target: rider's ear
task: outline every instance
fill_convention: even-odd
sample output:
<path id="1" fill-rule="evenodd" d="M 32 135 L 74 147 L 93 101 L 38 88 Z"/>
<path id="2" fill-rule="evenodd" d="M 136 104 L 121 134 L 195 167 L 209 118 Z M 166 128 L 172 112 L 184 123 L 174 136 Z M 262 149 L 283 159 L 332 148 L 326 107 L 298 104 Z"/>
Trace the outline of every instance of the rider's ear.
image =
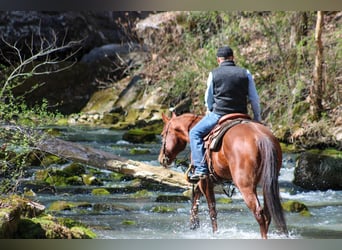
<path id="1" fill-rule="evenodd" d="M 176 117 L 176 113 L 174 112 L 172 112 L 172 118 L 175 118 Z"/>

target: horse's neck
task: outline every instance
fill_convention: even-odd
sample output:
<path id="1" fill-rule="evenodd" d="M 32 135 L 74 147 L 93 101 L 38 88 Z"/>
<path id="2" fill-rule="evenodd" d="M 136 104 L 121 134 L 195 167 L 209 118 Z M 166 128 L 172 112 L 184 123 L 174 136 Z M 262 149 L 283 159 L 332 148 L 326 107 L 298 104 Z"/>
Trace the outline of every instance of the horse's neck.
<path id="1" fill-rule="evenodd" d="M 180 123 L 182 127 L 182 130 L 187 141 L 188 143 L 189 141 L 189 132 L 199 121 L 202 117 L 203 116 L 194 115 L 192 114 L 185 117 L 181 117 L 180 119 Z"/>

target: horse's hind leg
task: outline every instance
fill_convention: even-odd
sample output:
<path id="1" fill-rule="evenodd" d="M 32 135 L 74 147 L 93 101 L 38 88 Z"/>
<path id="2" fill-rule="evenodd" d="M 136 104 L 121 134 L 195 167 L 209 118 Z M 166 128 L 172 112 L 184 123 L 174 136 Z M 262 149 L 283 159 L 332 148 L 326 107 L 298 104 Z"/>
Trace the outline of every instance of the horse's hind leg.
<path id="1" fill-rule="evenodd" d="M 202 193 L 197 184 L 196 186 L 193 190 L 193 195 L 192 193 L 193 198 L 192 199 L 192 203 L 190 219 L 190 229 L 194 230 L 200 227 L 199 217 L 198 214 L 198 210 L 200 198 Z"/>
<path id="2" fill-rule="evenodd" d="M 256 191 L 251 187 L 242 188 L 240 187 L 239 189 L 247 206 L 252 212 L 260 227 L 260 231 L 262 239 L 267 239 L 267 237 L 268 227 L 270 222 L 268 210 L 264 211 L 260 205 L 260 203 L 257 196 Z"/>

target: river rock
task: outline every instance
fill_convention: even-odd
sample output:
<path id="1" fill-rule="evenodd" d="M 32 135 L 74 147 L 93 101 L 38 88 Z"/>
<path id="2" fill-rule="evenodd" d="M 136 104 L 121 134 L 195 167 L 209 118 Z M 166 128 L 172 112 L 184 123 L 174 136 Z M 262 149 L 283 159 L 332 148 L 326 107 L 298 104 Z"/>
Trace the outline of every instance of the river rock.
<path id="1" fill-rule="evenodd" d="M 303 216 L 311 216 L 311 215 L 308 208 L 304 203 L 296 201 L 290 200 L 283 202 L 282 205 L 283 209 L 288 212 L 294 213 L 298 213 L 302 215 Z"/>
<path id="2" fill-rule="evenodd" d="M 8 197 L 2 197 L 0 200 L 0 238 L 13 238 L 17 233 L 21 219 L 22 217 L 31 218 L 41 215 L 45 210 L 45 206 L 38 203 L 32 201 L 28 199 L 13 195 Z"/>
<path id="3" fill-rule="evenodd" d="M 300 154 L 295 168 L 294 177 L 293 183 L 296 185 L 308 190 L 326 190 L 330 189 L 335 190 L 342 190 L 342 163 L 341 154 L 339 154 L 335 157 L 323 154 L 309 152 L 305 152 Z"/>

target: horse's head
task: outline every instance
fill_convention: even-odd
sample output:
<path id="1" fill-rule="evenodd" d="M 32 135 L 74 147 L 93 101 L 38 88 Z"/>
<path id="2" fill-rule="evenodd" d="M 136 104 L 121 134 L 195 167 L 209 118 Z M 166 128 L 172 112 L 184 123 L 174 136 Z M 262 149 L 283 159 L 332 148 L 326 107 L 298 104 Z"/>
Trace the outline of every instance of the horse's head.
<path id="1" fill-rule="evenodd" d="M 179 153 L 185 149 L 187 142 L 188 131 L 182 130 L 182 120 L 178 117 L 173 113 L 171 118 L 167 117 L 166 115 L 162 114 L 162 118 L 164 122 L 164 127 L 162 133 L 161 132 L 162 138 L 162 145 L 158 159 L 161 165 L 165 167 L 169 166 L 176 158 Z"/>

